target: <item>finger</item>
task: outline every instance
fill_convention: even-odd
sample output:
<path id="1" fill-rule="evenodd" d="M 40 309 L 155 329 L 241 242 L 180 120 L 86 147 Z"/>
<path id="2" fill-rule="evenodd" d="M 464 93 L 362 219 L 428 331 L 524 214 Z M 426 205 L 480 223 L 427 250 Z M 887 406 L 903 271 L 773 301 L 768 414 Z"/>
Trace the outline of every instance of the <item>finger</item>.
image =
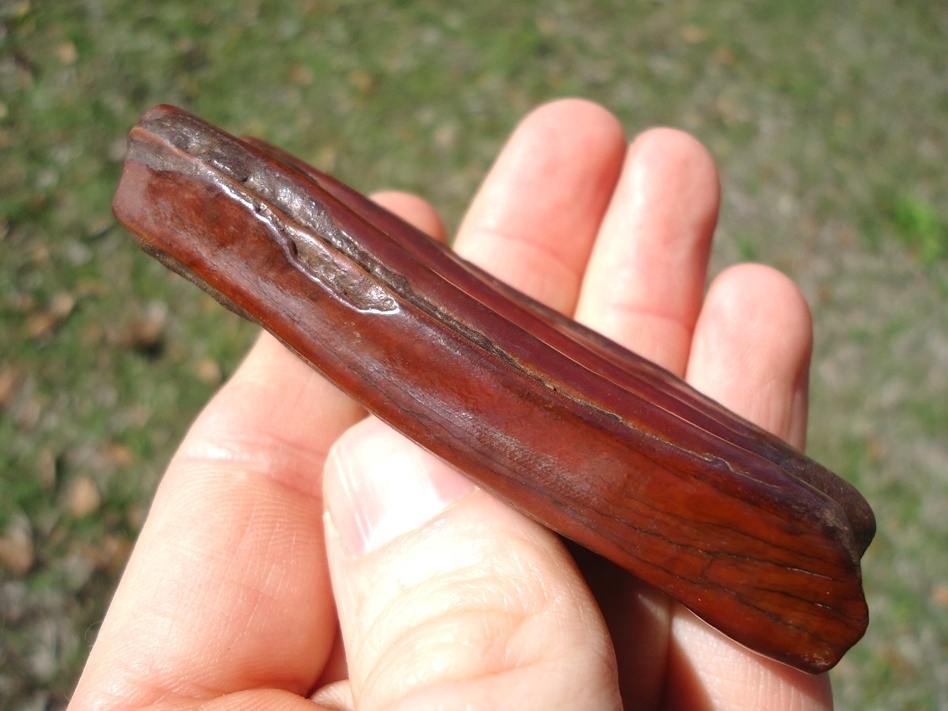
<path id="1" fill-rule="evenodd" d="M 439 241 L 444 242 L 446 238 L 445 229 L 440 217 L 431 205 L 421 198 L 413 194 L 400 191 L 381 191 L 372 194 L 372 200 L 398 215 L 423 232 Z"/>
<path id="2" fill-rule="evenodd" d="M 687 377 L 693 385 L 731 409 L 802 448 L 806 423 L 807 375 L 812 342 L 810 314 L 804 299 L 794 284 L 779 272 L 757 265 L 742 265 L 723 272 L 713 283 L 697 323 Z M 667 692 L 669 708 L 712 709 L 770 708 L 795 709 L 817 709 L 833 707 L 827 675 L 809 675 L 751 653 L 695 618 L 691 613 L 677 605 L 673 614 Z"/>
<path id="3" fill-rule="evenodd" d="M 568 314 L 573 311 L 582 275 L 600 221 L 617 178 L 625 148 L 623 129 L 616 119 L 598 105 L 569 98 L 541 106 L 525 118 L 511 136 L 485 180 L 464 219 L 455 242 L 456 251 L 501 279 L 549 306 Z"/>
<path id="4" fill-rule="evenodd" d="M 326 454 L 338 435 L 364 416 L 363 410 L 268 335 L 263 334 L 236 373 L 197 419 L 167 470 L 74 697 L 76 706 L 118 697 L 130 706 L 150 704 L 159 698 L 206 698 L 254 687 L 281 689 L 305 695 L 317 680 L 333 649 L 337 626 L 326 564 L 322 522 L 322 472 Z M 382 196 L 414 222 L 433 227 L 431 210 L 409 197 Z"/>
<path id="5" fill-rule="evenodd" d="M 709 250 L 716 219 L 719 195 L 716 165 L 701 144 L 686 134 L 668 129 L 655 129 L 638 136 L 629 148 L 618 183 L 600 228 L 585 275 L 576 314 L 578 320 L 678 374 L 683 374 L 694 323 L 700 307 Z M 582 566 L 601 606 L 614 640 L 623 695 L 627 702 L 646 708 L 657 706 L 662 693 L 671 606 L 669 598 L 605 561 L 581 553 Z"/>
<path id="6" fill-rule="evenodd" d="M 471 206 L 455 244 L 455 250 L 527 294 L 568 315 L 574 312 L 588 259 L 621 170 L 627 146 L 622 125 L 600 106 L 571 98 L 542 106 L 523 120 L 506 145 Z M 622 619 L 622 633 L 651 639 L 656 624 L 654 592 L 586 552 L 574 549 L 596 590 L 610 590 L 604 611 L 611 620 Z M 650 667 L 654 649 L 644 650 L 644 658 L 630 659 L 630 666 L 640 670 Z M 629 598 L 637 598 L 637 604 L 625 605 Z M 636 678 L 649 678 L 647 670 Z M 658 624 L 667 636 L 667 625 Z"/>
<path id="7" fill-rule="evenodd" d="M 323 459 L 334 437 L 358 416 L 357 409 L 267 335 L 263 335 L 238 371 L 198 418 L 167 470 L 76 693 L 78 698 L 108 693 L 130 704 L 143 705 L 171 697 L 207 698 L 256 686 L 277 687 L 304 694 L 331 649 L 332 604 L 322 552 L 320 478 Z M 336 420 L 322 419 L 327 410 Z"/>
<path id="8" fill-rule="evenodd" d="M 718 212 L 719 186 L 715 162 L 701 144 L 687 134 L 669 129 L 656 129 L 640 135 L 631 146 L 589 262 L 576 315 L 577 319 L 679 375 L 683 373 L 694 325 L 700 306 L 706 277 L 707 259 Z"/>
<path id="9" fill-rule="evenodd" d="M 335 445 L 326 466 L 327 545 L 339 617 L 347 651 L 352 697 L 357 708 L 459 708 L 538 709 L 573 708 L 619 708 L 614 665 L 606 630 L 586 586 L 556 536 L 475 487 L 469 480 L 371 418 L 348 431 Z"/>
<path id="10" fill-rule="evenodd" d="M 812 348 L 812 323 L 808 305 L 796 285 L 782 273 L 762 265 L 746 264 L 734 267 L 722 273 L 712 284 L 695 330 L 687 374 L 688 381 L 698 389 L 755 423 L 801 449 L 805 447 L 810 356 Z"/>

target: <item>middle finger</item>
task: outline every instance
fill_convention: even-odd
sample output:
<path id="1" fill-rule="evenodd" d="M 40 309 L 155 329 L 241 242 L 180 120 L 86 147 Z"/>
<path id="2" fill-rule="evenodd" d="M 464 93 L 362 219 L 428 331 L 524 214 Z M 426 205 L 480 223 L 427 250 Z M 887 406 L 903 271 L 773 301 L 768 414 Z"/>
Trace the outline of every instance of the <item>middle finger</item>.
<path id="1" fill-rule="evenodd" d="M 634 351 L 681 376 L 685 368 L 692 333 L 702 301 L 710 244 L 718 213 L 719 187 L 716 165 L 704 147 L 688 134 L 669 129 L 654 129 L 639 136 L 630 147 L 622 173 L 595 244 L 585 276 L 576 318 Z"/>
<path id="2" fill-rule="evenodd" d="M 574 309 L 587 259 L 621 167 L 626 142 L 619 121 L 599 106 L 585 101 L 570 99 L 545 104 L 527 116 L 515 130 L 478 192 L 462 224 L 455 243 L 455 251 L 503 281 L 556 310 L 570 315 Z"/>

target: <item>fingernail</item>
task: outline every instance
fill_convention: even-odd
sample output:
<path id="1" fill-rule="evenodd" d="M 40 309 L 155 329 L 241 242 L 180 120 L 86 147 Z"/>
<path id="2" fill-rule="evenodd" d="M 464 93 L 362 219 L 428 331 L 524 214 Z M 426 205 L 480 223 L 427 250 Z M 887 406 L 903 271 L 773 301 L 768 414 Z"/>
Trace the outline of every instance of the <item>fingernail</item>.
<path id="1" fill-rule="evenodd" d="M 325 709 L 331 709 L 335 711 L 350 711 L 355 708 L 351 687 L 349 680 L 343 680 L 331 683 L 317 690 L 309 699 Z"/>
<path id="2" fill-rule="evenodd" d="M 475 488 L 472 482 L 454 469 L 376 420 L 368 420 L 349 430 L 334 446 L 327 458 L 325 476 L 326 509 L 343 544 L 352 556 L 358 556 L 375 550 L 432 520 L 452 503 Z"/>

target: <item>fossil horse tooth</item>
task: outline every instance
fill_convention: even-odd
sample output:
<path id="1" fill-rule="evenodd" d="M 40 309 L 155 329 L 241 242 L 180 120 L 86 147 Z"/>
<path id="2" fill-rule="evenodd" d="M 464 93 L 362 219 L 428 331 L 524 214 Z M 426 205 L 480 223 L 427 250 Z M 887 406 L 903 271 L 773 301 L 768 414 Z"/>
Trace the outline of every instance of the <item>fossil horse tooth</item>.
<path id="1" fill-rule="evenodd" d="M 537 521 L 611 560 L 671 595 L 712 625 L 749 648 L 809 672 L 829 670 L 863 634 L 869 621 L 859 563 L 876 530 L 871 508 L 852 486 L 786 443 L 732 413 L 657 366 L 500 283 L 348 187 L 278 149 L 252 139 L 238 139 L 179 109 L 162 105 L 149 111 L 130 133 L 127 159 L 112 209 L 148 253 L 209 292 L 226 307 L 262 325 L 307 362 L 376 415 Z"/>

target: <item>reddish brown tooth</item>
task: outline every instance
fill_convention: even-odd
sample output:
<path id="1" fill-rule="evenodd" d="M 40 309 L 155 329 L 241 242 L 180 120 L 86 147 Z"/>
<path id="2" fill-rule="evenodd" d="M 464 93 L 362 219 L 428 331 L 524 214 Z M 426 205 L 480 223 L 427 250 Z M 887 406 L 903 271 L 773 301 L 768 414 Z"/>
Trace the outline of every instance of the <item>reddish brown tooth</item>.
<path id="1" fill-rule="evenodd" d="M 208 291 L 229 308 L 257 322 L 374 413 L 534 519 L 615 562 L 685 604 L 706 621 L 752 649 L 810 672 L 826 671 L 864 634 L 868 619 L 859 561 L 876 528 L 870 507 L 854 488 L 806 456 L 703 396 L 667 372 L 502 285 L 339 182 L 266 144 L 238 139 L 176 108 L 156 107 L 131 132 L 128 156 L 113 208 L 149 253 Z"/>

